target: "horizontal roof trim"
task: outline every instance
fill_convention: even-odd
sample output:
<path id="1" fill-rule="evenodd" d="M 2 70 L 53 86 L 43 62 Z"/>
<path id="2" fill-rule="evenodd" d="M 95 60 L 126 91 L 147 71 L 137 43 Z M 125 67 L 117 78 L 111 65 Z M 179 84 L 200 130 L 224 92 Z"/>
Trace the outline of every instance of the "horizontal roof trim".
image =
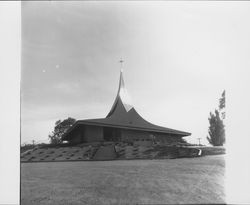
<path id="1" fill-rule="evenodd" d="M 101 126 L 105 127 L 120 128 L 132 130 L 135 130 L 146 131 L 158 133 L 172 134 L 177 135 L 187 136 L 191 135 L 191 133 L 179 131 L 177 130 L 169 129 L 169 131 L 157 129 L 150 128 L 146 128 L 140 127 L 132 126 L 117 124 L 111 124 L 98 122 L 94 122 L 86 120 L 78 120 L 65 134 L 65 138 L 63 139 L 66 139 L 66 135 L 67 135 L 78 125 L 84 125 Z"/>
<path id="2" fill-rule="evenodd" d="M 118 92 L 113 105 L 111 109 L 106 118 L 93 119 L 79 120 L 64 134 L 62 139 L 65 140 L 70 137 L 70 133 L 74 132 L 74 129 L 81 125 L 86 125 L 97 126 L 117 128 L 123 129 L 143 131 L 155 133 L 160 133 L 176 135 L 183 137 L 191 135 L 191 133 L 159 126 L 151 123 L 141 117 L 137 112 L 131 103 L 128 96 L 124 83 L 122 72 L 120 72 L 120 79 Z"/>

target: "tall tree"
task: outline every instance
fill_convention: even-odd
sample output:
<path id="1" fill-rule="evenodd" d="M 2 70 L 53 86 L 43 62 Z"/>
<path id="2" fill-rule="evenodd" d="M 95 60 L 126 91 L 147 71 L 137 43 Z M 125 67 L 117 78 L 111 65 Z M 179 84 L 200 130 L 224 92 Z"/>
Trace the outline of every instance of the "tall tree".
<path id="1" fill-rule="evenodd" d="M 211 113 L 210 111 L 210 117 L 208 118 L 210 126 L 209 124 L 209 127 L 208 132 L 209 136 L 207 136 L 207 140 L 210 141 L 208 142 L 214 146 L 222 146 L 225 142 L 225 127 L 223 121 L 224 118 L 225 120 L 225 90 L 224 90 L 220 99 L 219 100 L 219 107 L 218 111 L 216 108 L 215 113 Z"/>
<path id="2" fill-rule="evenodd" d="M 225 90 L 224 90 L 221 97 L 219 101 L 219 109 L 221 113 L 222 117 L 222 119 L 225 119 Z"/>
<path id="3" fill-rule="evenodd" d="M 210 112 L 210 117 L 208 118 L 210 126 L 209 127 L 208 133 L 209 135 L 207 138 L 207 139 L 211 145 L 212 144 L 214 146 L 222 146 L 225 142 L 225 130 L 224 126 L 223 121 L 220 117 L 220 114 L 218 110 L 215 110 L 215 114 L 214 114 Z"/>
<path id="4" fill-rule="evenodd" d="M 66 131 L 77 121 L 73 118 L 70 118 L 70 117 L 62 121 L 60 120 L 56 121 L 55 124 L 54 131 L 51 132 L 53 133 L 48 136 L 51 144 L 58 144 L 62 143 L 62 140 L 61 139 L 63 134 L 67 132 Z"/>

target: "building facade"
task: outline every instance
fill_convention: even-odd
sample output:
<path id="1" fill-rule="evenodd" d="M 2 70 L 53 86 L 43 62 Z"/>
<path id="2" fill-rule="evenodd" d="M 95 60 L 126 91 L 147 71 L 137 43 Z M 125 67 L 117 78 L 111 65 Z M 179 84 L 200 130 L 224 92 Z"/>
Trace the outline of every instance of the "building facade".
<path id="1" fill-rule="evenodd" d="M 106 141 L 121 142 L 125 142 L 145 144 L 152 144 L 153 142 L 168 143 L 181 142 L 183 137 L 191 135 L 190 133 L 168 128 L 155 125 L 147 121 L 140 116 L 135 109 L 132 104 L 124 83 L 123 74 L 121 70 L 120 75 L 119 87 L 116 98 L 111 109 L 106 118 L 93 119 L 83 120 L 78 120 L 63 136 L 62 140 L 67 142 L 76 144 L 78 143 L 101 142 Z"/>

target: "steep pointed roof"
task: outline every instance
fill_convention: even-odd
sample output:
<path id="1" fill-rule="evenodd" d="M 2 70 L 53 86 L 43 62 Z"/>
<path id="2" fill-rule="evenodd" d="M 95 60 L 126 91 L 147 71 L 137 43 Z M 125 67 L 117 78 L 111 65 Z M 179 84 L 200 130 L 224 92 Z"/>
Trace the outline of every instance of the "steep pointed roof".
<path id="1" fill-rule="evenodd" d="M 129 112 L 133 107 L 131 98 L 128 93 L 127 88 L 126 90 L 125 85 L 123 77 L 123 71 L 121 68 L 120 75 L 119 86 L 116 98 L 110 111 L 107 116 L 108 117 L 109 117 L 114 114 L 117 110 L 120 110 L 120 107 L 124 107 L 127 112 Z"/>
<path id="2" fill-rule="evenodd" d="M 191 133 L 181 131 L 160 126 L 152 124 L 144 119 L 139 115 L 135 109 L 132 104 L 131 99 L 125 87 L 123 76 L 123 72 L 121 69 L 120 73 L 119 88 L 114 102 L 106 118 L 105 118 L 82 120 L 77 121 L 64 135 L 63 140 L 67 140 L 69 135 L 77 126 L 84 125 L 93 125 L 97 126 L 110 127 L 126 129 L 135 130 L 146 131 L 160 133 L 164 133 L 182 136 L 182 137 L 191 135 Z"/>

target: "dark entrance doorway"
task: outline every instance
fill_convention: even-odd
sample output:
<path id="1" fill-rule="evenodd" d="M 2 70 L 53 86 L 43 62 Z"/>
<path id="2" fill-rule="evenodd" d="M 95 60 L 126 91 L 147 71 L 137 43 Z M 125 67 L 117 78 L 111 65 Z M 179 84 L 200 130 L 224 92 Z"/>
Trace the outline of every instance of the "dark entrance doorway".
<path id="1" fill-rule="evenodd" d="M 108 127 L 104 127 L 103 130 L 103 134 L 105 142 L 106 141 L 121 141 L 121 133 L 120 129 Z"/>

